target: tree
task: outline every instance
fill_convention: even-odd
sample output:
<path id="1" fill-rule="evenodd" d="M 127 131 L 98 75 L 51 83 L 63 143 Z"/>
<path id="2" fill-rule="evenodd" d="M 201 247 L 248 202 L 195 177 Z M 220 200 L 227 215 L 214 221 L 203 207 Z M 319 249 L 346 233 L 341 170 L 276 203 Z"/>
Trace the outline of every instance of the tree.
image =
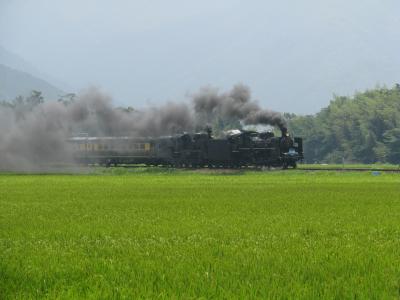
<path id="1" fill-rule="evenodd" d="M 25 100 L 26 104 L 30 107 L 32 108 L 38 105 L 43 103 L 44 101 L 44 97 L 42 96 L 42 92 L 36 90 L 32 90 L 30 96 L 28 96 Z"/>
<path id="2" fill-rule="evenodd" d="M 74 93 L 67 93 L 67 94 L 59 96 L 58 102 L 60 102 L 64 104 L 65 105 L 69 105 L 73 103 L 74 101 L 75 103 L 76 98 L 76 94 Z"/>
<path id="3" fill-rule="evenodd" d="M 307 162 L 338 162 L 341 155 L 348 161 L 368 163 L 378 162 L 388 162 L 397 163 L 400 159 L 399 131 L 400 125 L 400 85 L 396 84 L 392 89 L 378 87 L 375 89 L 356 94 L 352 97 L 335 96 L 328 106 L 315 115 L 307 116 L 295 116 L 289 115 L 289 130 L 304 138 L 304 149 Z"/>

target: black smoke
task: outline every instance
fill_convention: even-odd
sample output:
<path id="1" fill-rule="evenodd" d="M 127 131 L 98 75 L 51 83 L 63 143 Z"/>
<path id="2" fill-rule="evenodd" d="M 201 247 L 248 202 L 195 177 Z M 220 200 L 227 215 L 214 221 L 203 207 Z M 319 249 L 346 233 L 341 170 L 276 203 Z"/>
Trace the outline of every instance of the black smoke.
<path id="1" fill-rule="evenodd" d="M 192 96 L 189 103 L 170 102 L 161 106 L 147 108 L 139 111 L 116 108 L 113 104 L 111 97 L 102 92 L 98 89 L 92 88 L 84 92 L 75 100 L 67 103 L 51 101 L 30 105 L 15 103 L 11 105 L 0 105 L 0 170 L 31 170 L 50 162 L 55 161 L 72 162 L 72 154 L 66 144 L 68 137 L 81 133 L 86 133 L 92 136 L 134 136 L 138 137 L 168 135 L 185 131 L 192 132 L 198 128 L 202 128 L 216 116 L 237 119 L 246 124 L 266 124 L 285 128 L 285 122 L 281 114 L 270 110 L 262 109 L 256 101 L 252 100 L 249 88 L 243 85 L 235 85 L 231 91 L 220 94 L 217 89 L 209 88 L 204 88 Z"/>
<path id="2" fill-rule="evenodd" d="M 201 121 L 208 121 L 213 116 L 218 115 L 224 118 L 237 119 L 248 125 L 270 125 L 279 127 L 282 131 L 286 126 L 286 122 L 281 113 L 265 109 L 262 109 L 256 101 L 252 100 L 250 90 L 247 86 L 239 84 L 240 85 L 235 85 L 231 91 L 224 93 L 219 93 L 217 89 L 213 88 L 203 88 L 199 93 L 195 94 L 192 101 L 195 113 Z"/>

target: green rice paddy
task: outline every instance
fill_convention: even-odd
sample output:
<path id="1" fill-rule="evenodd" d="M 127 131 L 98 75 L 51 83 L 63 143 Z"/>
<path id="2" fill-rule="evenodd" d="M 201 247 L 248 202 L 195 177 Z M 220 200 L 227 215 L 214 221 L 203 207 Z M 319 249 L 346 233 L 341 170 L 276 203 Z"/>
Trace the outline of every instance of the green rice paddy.
<path id="1" fill-rule="evenodd" d="M 208 172 L 114 170 L 103 174 L 81 175 L 0 175 L 0 299 L 75 299 L 79 298 L 102 299 L 174 298 L 178 299 L 290 298 L 299 299 L 398 298 L 400 294 L 400 174 L 381 173 L 321 172 L 290 171 L 214 173 Z"/>

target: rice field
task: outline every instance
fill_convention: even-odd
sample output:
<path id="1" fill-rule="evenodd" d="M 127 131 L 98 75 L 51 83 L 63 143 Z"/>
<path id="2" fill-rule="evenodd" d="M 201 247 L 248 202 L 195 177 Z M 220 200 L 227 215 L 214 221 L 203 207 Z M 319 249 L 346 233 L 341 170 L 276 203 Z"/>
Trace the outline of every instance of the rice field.
<path id="1" fill-rule="evenodd" d="M 117 170 L 81 175 L 0 175 L 0 299 L 75 299 L 79 298 L 102 299 L 174 298 L 193 299 L 293 298 L 297 299 L 400 298 L 400 174 L 374 173 L 282 171 L 217 173 L 181 171 L 129 171 Z"/>

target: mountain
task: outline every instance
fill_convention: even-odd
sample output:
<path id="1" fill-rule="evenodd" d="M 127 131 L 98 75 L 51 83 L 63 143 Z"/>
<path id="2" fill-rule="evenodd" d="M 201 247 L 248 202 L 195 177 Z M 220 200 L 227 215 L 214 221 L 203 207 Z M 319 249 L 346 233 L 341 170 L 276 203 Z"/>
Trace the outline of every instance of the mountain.
<path id="1" fill-rule="evenodd" d="M 71 86 L 49 75 L 42 72 L 36 68 L 30 63 L 23 58 L 16 54 L 6 49 L 0 44 L 0 64 L 8 67 L 15 70 L 27 73 L 33 76 L 41 79 L 48 82 L 48 83 L 61 89 L 67 91 L 74 90 Z"/>
<path id="2" fill-rule="evenodd" d="M 42 77 L 39 71 L 28 62 L 19 56 L 7 50 L 3 47 L 0 44 L 0 64 L 5 65 L 13 69 L 25 72 L 33 75 L 39 77 L 43 78 Z"/>
<path id="3" fill-rule="evenodd" d="M 0 63 L 0 100 L 9 100 L 14 98 L 19 95 L 26 96 L 33 90 L 41 91 L 45 99 L 50 100 L 54 100 L 64 93 L 63 91 L 44 80 L 25 72 L 14 69 Z"/>

